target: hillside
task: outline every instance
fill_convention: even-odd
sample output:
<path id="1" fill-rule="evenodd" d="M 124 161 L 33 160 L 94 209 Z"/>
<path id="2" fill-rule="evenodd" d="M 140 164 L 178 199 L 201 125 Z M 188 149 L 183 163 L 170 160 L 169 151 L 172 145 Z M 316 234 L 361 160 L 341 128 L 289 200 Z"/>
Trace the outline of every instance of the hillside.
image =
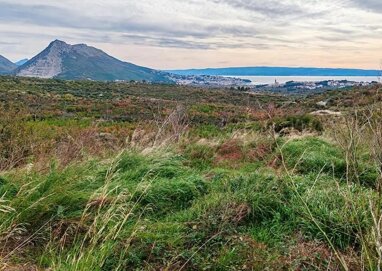
<path id="1" fill-rule="evenodd" d="M 186 86 L 115 82 L 73 81 L 2 76 L 0 83 L 0 269 L 29 271 L 52 270 L 64 271 L 149 270 L 330 270 L 377 270 L 380 263 L 380 220 L 382 209 L 380 198 L 381 177 L 382 85 L 303 96 L 290 96 L 262 93 L 249 93 L 227 89 L 205 89 Z"/>
<path id="2" fill-rule="evenodd" d="M 17 66 L 9 60 L 4 57 L 0 55 L 0 74 L 8 74 L 12 72 Z"/>
<path id="3" fill-rule="evenodd" d="M 108 55 L 102 51 L 93 47 L 88 46 L 84 44 L 70 45 L 62 41 L 54 40 L 47 48 L 18 68 L 15 72 L 16 76 L 65 79 L 76 80 L 80 79 L 87 80 L 109 81 L 118 80 L 130 80 L 168 83 L 172 82 L 166 76 L 166 74 L 162 72 L 121 61 Z"/>

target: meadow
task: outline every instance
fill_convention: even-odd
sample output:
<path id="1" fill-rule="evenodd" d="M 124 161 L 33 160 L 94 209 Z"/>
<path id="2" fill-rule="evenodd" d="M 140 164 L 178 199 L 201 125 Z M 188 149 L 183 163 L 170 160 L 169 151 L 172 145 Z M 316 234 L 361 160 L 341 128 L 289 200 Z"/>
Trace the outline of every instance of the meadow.
<path id="1" fill-rule="evenodd" d="M 203 89 L 171 85 L 156 85 L 136 83 L 108 83 L 17 78 L 2 76 L 0 80 L 0 270 L 253 270 L 380 270 L 382 266 L 382 89 L 380 85 L 343 91 L 333 91 L 311 95 L 283 95 L 268 93 L 252 93 L 228 89 Z M 329 110 L 327 114 L 310 114 L 324 109 Z M 325 101 L 327 105 L 323 108 L 319 101 Z"/>

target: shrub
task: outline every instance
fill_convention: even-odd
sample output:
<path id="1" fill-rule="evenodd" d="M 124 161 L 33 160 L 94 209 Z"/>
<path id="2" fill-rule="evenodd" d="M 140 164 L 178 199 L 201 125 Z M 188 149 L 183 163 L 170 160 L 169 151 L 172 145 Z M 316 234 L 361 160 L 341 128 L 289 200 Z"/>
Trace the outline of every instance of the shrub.
<path id="1" fill-rule="evenodd" d="M 242 144 L 240 141 L 236 140 L 229 140 L 221 144 L 217 150 L 217 154 L 215 159 L 215 163 L 220 165 L 223 164 L 227 164 L 230 166 L 235 166 L 238 162 L 242 162 L 245 158 Z"/>
<path id="2" fill-rule="evenodd" d="M 310 115 L 303 115 L 301 116 L 289 116 L 285 118 L 281 119 L 276 119 L 274 123 L 274 126 L 275 132 L 279 133 L 286 128 L 292 128 L 297 130 L 301 132 L 305 130 L 318 132 L 322 132 L 324 130 L 323 127 L 322 123 L 316 118 Z"/>
<path id="3" fill-rule="evenodd" d="M 33 139 L 32 129 L 25 125 L 21 117 L 22 113 L 20 110 L 15 110 L 11 108 L 6 109 L 0 106 L 0 171 L 13 168 L 21 165 L 25 164 L 27 160 L 32 153 L 32 150 L 35 143 Z"/>

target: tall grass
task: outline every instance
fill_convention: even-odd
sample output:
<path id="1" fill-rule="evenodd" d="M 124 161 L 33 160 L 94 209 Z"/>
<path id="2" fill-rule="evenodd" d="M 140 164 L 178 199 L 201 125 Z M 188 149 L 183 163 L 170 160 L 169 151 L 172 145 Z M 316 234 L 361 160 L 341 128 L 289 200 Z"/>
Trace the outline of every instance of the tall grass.
<path id="1" fill-rule="evenodd" d="M 380 270 L 382 260 L 381 149 L 382 128 L 380 114 L 377 110 L 355 115 L 345 115 L 343 120 L 336 120 L 336 127 L 327 128 L 322 135 L 312 135 L 309 127 L 309 136 L 305 136 L 303 129 L 298 137 L 289 136 L 277 130 L 249 132 L 224 130 L 224 136 L 209 127 L 196 130 L 197 136 L 189 132 L 188 119 L 182 106 L 163 121 L 159 121 L 153 130 L 141 132 L 137 130 L 129 142 L 129 148 L 110 159 L 103 158 L 78 160 L 65 166 L 54 162 L 45 170 L 18 168 L 0 174 L 0 256 L 3 267 L 21 262 L 52 270 L 303 270 Z M 206 129 L 207 138 L 203 138 L 202 129 Z M 150 138 L 140 141 L 139 135 Z"/>
<path id="2" fill-rule="evenodd" d="M 365 183 L 376 190 L 378 197 L 370 197 L 367 212 L 368 217 L 372 222 L 363 234 L 358 236 L 362 247 L 362 258 L 365 259 L 365 265 L 371 270 L 381 270 L 382 266 L 382 245 L 381 247 L 382 217 L 381 184 L 382 180 L 381 169 L 382 165 L 381 160 L 381 156 L 382 128 L 381 123 L 382 117 L 379 103 L 372 104 L 367 108 L 357 109 L 345 118 L 342 132 L 337 129 L 333 128 L 337 135 L 341 135 L 336 137 L 338 142 L 346 156 L 347 174 L 347 181 L 353 180 L 364 185 L 366 176 L 370 179 Z M 369 161 L 369 166 L 366 170 L 360 163 L 366 159 Z M 350 203 L 355 211 L 356 209 L 351 201 Z"/>

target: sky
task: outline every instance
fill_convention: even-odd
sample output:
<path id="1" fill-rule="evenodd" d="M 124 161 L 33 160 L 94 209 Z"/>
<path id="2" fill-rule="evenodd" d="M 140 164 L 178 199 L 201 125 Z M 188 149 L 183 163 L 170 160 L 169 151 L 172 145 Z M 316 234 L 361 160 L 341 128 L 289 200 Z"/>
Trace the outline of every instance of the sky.
<path id="1" fill-rule="evenodd" d="M 0 54 L 14 61 L 24 58 L 31 58 L 46 47 L 53 39 L 61 39 L 71 44 L 84 43 L 96 47 L 122 60 L 149 67 L 160 69 L 253 66 L 332 67 L 379 69 L 382 63 L 382 0 L 138 0 L 0 0 Z"/>

